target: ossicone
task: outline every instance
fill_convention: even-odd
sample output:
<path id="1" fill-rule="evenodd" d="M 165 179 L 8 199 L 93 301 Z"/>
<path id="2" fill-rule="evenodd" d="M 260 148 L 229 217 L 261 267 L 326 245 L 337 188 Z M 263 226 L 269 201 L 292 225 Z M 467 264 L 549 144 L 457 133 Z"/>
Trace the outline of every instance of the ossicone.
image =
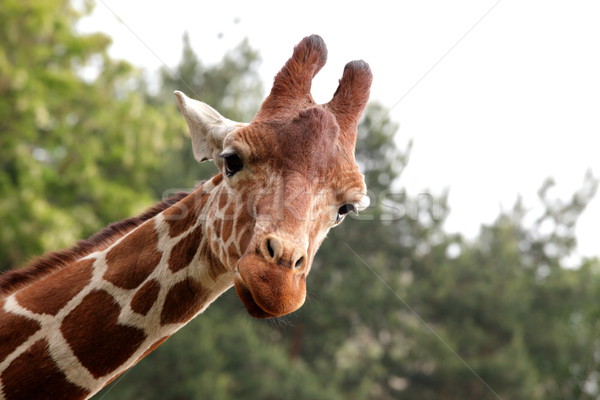
<path id="1" fill-rule="evenodd" d="M 347 63 L 342 76 L 339 82 L 339 85 L 331 101 L 325 106 L 335 115 L 342 132 L 346 134 L 350 133 L 353 135 L 352 139 L 355 140 L 357 126 L 368 101 L 373 77 L 369 64 L 362 60 L 358 60 Z"/>
<path id="2" fill-rule="evenodd" d="M 312 35 L 302 39 L 295 47 L 292 55 L 276 76 L 270 93 L 263 103 L 260 110 L 255 118 L 256 120 L 267 119 L 278 119 L 292 116 L 302 109 L 315 104 L 310 92 L 313 78 L 325 64 L 327 59 L 327 48 L 322 38 L 317 35 Z"/>

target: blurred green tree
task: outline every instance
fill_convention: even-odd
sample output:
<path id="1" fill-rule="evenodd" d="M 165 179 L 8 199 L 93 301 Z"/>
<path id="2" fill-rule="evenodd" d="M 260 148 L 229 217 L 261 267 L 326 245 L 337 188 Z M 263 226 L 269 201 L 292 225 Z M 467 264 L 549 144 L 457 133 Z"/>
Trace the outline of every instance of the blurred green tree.
<path id="1" fill-rule="evenodd" d="M 89 3 L 83 3 L 84 9 L 78 11 L 66 0 L 52 0 L 36 2 L 5 0 L 0 8 L 0 159 L 0 218 L 3 224 L 0 234 L 0 271 L 17 266 L 33 255 L 65 247 L 93 233 L 108 223 L 137 213 L 154 200 L 147 182 L 163 167 L 159 156 L 179 138 L 171 132 L 184 132 L 184 124 L 175 117 L 175 110 L 163 111 L 147 103 L 134 86 L 135 71 L 125 62 L 112 60 L 105 52 L 111 40 L 103 34 L 83 35 L 75 31 L 74 25 L 80 16 L 90 10 Z"/>
<path id="2" fill-rule="evenodd" d="M 566 268 L 565 262 L 575 247 L 574 224 L 596 191 L 597 180 L 588 175 L 581 190 L 568 202 L 548 198 L 546 189 L 540 190 L 540 199 L 545 208 L 543 215 L 533 224 L 527 225 L 525 206 L 518 200 L 512 211 L 502 213 L 491 226 L 483 226 L 477 238 L 472 241 L 447 240 L 420 260 L 418 267 L 414 269 L 414 282 L 408 290 L 407 297 L 414 310 L 429 326 L 419 329 L 411 340 L 419 350 L 402 363 L 402 376 L 410 378 L 405 394 L 412 398 L 447 398 L 576 399 L 597 397 L 583 390 L 587 380 L 598 371 L 598 360 L 589 354 L 598 354 L 598 321 L 588 317 L 599 309 L 594 299 L 600 276 L 599 260 L 585 260 L 575 268 Z M 425 371 L 409 366 L 428 365 Z"/>

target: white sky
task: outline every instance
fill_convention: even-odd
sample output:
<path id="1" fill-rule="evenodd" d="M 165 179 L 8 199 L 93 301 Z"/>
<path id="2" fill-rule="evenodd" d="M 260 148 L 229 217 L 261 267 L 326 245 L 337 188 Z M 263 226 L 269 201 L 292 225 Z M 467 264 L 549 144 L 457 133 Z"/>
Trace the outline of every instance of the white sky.
<path id="1" fill-rule="evenodd" d="M 534 213 L 540 206 L 535 194 L 547 176 L 557 180 L 557 193 L 565 199 L 579 187 L 588 168 L 600 177 L 600 2 L 592 0 L 552 1 L 477 0 L 467 1 L 306 1 L 290 3 L 271 1 L 190 1 L 178 0 L 146 2 L 127 0 L 99 0 L 92 17 L 81 22 L 83 31 L 103 31 L 113 37 L 112 55 L 152 71 L 163 65 L 175 66 L 180 59 L 183 32 L 188 31 L 194 48 L 202 60 L 209 63 L 219 61 L 224 53 L 247 37 L 264 59 L 260 71 L 267 91 L 274 76 L 290 55 L 294 45 L 304 36 L 315 32 L 323 37 L 329 49 L 328 63 L 313 82 L 313 94 L 318 102 L 328 102 L 336 87 L 345 63 L 354 59 L 365 59 L 375 73 L 371 98 L 391 109 L 391 118 L 400 124 L 398 142 L 402 148 L 412 138 L 414 146 L 409 165 L 402 177 L 402 184 L 413 194 L 424 192 L 440 193 L 449 187 L 451 212 L 446 228 L 473 237 L 482 223 L 492 222 L 500 211 L 511 207 L 520 193 Z M 600 255 L 600 193 L 582 216 L 577 229 L 580 255 Z"/>

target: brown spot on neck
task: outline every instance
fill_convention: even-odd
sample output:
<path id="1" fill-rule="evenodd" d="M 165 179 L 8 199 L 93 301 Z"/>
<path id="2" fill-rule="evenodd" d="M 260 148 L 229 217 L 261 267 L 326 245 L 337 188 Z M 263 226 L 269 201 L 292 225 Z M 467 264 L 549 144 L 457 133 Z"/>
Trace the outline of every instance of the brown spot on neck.
<path id="1" fill-rule="evenodd" d="M 107 269 L 103 278 L 119 287 L 127 289 L 133 289 L 142 284 L 158 265 L 163 254 L 157 249 L 158 239 L 158 235 L 151 220 L 139 227 L 111 249 L 106 256 Z"/>
<path id="2" fill-rule="evenodd" d="M 188 278 L 174 285 L 167 294 L 161 315 L 161 324 L 164 325 L 172 323 L 180 323 L 187 322 L 198 313 L 207 300 L 209 292 L 203 285 L 193 278 Z"/>
<path id="3" fill-rule="evenodd" d="M 187 267 L 192 261 L 198 250 L 202 237 L 202 226 L 199 226 L 189 233 L 174 246 L 169 257 L 169 268 L 171 271 L 176 272 Z"/>
<path id="4" fill-rule="evenodd" d="M 55 315 L 78 293 L 91 281 L 92 275 L 92 265 L 96 259 L 85 259 L 63 268 L 39 281 L 37 284 L 28 286 L 19 292 L 16 297 L 20 305 L 38 314 L 44 314 Z"/>
<path id="5" fill-rule="evenodd" d="M 77 307 L 66 316 L 61 326 L 61 332 L 76 356 L 84 367 L 88 369 L 94 377 L 99 378 L 113 372 L 132 356 L 146 337 L 145 333 L 141 330 L 133 327 L 119 324 L 118 319 L 121 309 L 114 299 L 106 291 L 96 290 L 87 295 Z"/>
<path id="6" fill-rule="evenodd" d="M 1 375 L 4 394 L 7 400 L 28 399 L 54 399 L 77 400 L 86 398 L 90 393 L 86 390 L 69 382 L 65 376 L 57 367 L 50 354 L 47 340 L 40 340 L 14 360 Z"/>
<path id="7" fill-rule="evenodd" d="M 41 328 L 38 322 L 31 320 L 27 318 L 10 313 L 4 311 L 4 301 L 0 301 L 0 361 L 4 360 L 9 355 L 20 345 Z"/>
<path id="8" fill-rule="evenodd" d="M 169 228 L 169 234 L 172 238 L 178 236 L 195 225 L 204 207 L 210 194 L 202 192 L 202 188 L 198 188 L 187 196 L 185 198 L 168 209 L 163 213 L 164 219 Z"/>
<path id="9" fill-rule="evenodd" d="M 220 173 L 218 174 L 212 178 L 212 182 L 215 186 L 221 183 L 223 179 L 223 175 Z"/>
<path id="10" fill-rule="evenodd" d="M 223 273 L 227 272 L 227 268 L 220 260 L 215 254 L 207 240 L 202 249 L 202 254 L 206 261 L 208 266 L 210 278 L 214 281 Z"/>
<path id="11" fill-rule="evenodd" d="M 159 282 L 153 279 L 145 283 L 136 293 L 131 301 L 130 305 L 133 311 L 137 313 L 145 316 L 155 303 L 157 298 L 160 291 L 161 286 Z"/>

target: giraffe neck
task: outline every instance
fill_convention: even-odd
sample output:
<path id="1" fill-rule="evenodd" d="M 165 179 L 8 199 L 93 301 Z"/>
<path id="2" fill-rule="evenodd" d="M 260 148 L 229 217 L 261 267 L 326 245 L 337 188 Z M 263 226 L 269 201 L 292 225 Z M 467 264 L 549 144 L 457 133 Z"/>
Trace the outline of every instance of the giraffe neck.
<path id="1" fill-rule="evenodd" d="M 220 180 L 219 175 L 198 188 L 182 200 L 139 226 L 103 249 L 99 249 L 0 299 L 0 398 L 53 398 L 76 399 L 89 397 L 149 353 L 198 314 L 233 284 L 234 274 L 225 267 L 214 254 L 215 246 L 209 241 L 214 229 L 206 223 L 215 217 Z"/>

